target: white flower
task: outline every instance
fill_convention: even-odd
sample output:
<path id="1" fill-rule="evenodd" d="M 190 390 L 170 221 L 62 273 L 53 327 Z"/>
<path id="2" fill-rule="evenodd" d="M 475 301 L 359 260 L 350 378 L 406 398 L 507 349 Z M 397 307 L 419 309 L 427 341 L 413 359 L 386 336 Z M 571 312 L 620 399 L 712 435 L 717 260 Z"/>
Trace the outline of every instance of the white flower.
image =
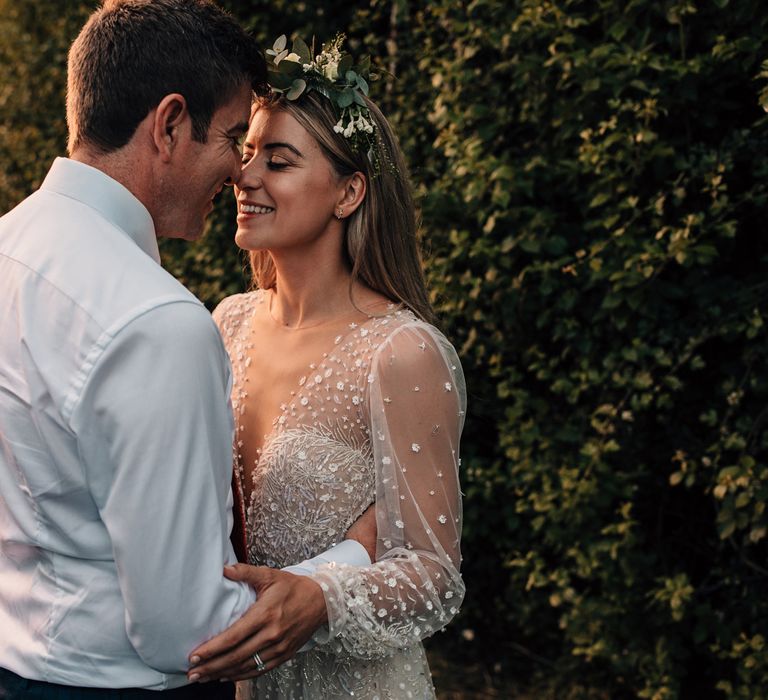
<path id="1" fill-rule="evenodd" d="M 440 514 L 438 517 L 438 521 L 442 524 L 444 524 L 447 522 L 447 518 L 444 514 Z"/>
<path id="2" fill-rule="evenodd" d="M 404 528 L 404 524 L 402 520 L 396 520 L 395 523 L 396 527 L 400 529 L 402 529 Z"/>
<path id="3" fill-rule="evenodd" d="M 378 613 L 377 613 L 380 618 L 381 618 L 385 617 L 387 613 L 385 609 L 379 609 Z"/>
<path id="4" fill-rule="evenodd" d="M 291 61 L 297 63 L 301 63 L 301 58 L 295 53 L 291 52 L 282 60 Z"/>
<path id="5" fill-rule="evenodd" d="M 338 77 L 338 60 L 329 59 L 328 62 L 323 65 L 321 70 L 323 74 L 327 79 L 331 81 L 335 81 Z"/>
<path id="6" fill-rule="evenodd" d="M 419 452 L 421 448 L 419 444 L 415 443 L 412 443 L 411 448 L 411 449 L 414 453 L 418 453 Z"/>

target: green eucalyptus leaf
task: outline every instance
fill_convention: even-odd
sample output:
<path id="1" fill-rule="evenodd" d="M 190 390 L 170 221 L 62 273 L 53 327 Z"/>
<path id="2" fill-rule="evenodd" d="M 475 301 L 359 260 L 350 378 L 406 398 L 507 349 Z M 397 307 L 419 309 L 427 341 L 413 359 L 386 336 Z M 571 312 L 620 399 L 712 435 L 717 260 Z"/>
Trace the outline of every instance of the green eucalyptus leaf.
<path id="1" fill-rule="evenodd" d="M 306 90 L 307 84 L 304 79 L 299 78 L 299 79 L 294 80 L 290 88 L 286 94 L 286 98 L 290 100 L 295 100 Z"/>
<path id="2" fill-rule="evenodd" d="M 362 95 L 359 91 L 353 90 L 353 92 L 354 102 L 359 105 L 364 107 L 366 104 L 364 99 Z"/>
<path id="3" fill-rule="evenodd" d="M 296 38 L 293 42 L 292 47 L 292 52 L 297 54 L 301 59 L 302 64 L 311 63 L 311 57 L 310 50 L 306 43 L 300 38 Z"/>
<path id="4" fill-rule="evenodd" d="M 344 73 L 345 79 L 347 82 L 354 85 L 357 81 L 357 73 L 352 70 L 349 70 Z"/>
<path id="5" fill-rule="evenodd" d="M 292 85 L 293 79 L 289 76 L 280 72 L 272 70 L 269 70 L 267 75 L 268 83 L 273 87 L 279 90 L 286 90 Z"/>
<path id="6" fill-rule="evenodd" d="M 354 99 L 355 92 L 351 89 L 346 89 L 342 91 L 337 100 L 337 105 L 342 108 L 348 107 L 353 104 L 355 97 Z"/>
<path id="7" fill-rule="evenodd" d="M 357 78 L 357 85 L 364 95 L 368 95 L 369 91 L 369 86 L 366 80 L 362 76 L 358 75 Z"/>
<path id="8" fill-rule="evenodd" d="M 279 65 L 279 69 L 281 73 L 293 78 L 299 77 L 303 75 L 303 68 L 301 64 L 291 60 L 282 60 Z"/>

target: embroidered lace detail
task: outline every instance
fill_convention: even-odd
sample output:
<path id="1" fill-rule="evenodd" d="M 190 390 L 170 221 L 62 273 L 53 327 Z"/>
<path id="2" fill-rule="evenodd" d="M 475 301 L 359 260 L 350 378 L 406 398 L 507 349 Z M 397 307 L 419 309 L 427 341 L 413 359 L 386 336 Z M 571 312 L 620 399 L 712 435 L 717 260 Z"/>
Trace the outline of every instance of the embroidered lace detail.
<path id="1" fill-rule="evenodd" d="M 251 502 L 247 512 L 249 558 L 251 562 L 274 567 L 283 567 L 311 557 L 340 542 L 351 525 L 374 500 L 374 475 L 370 466 L 372 458 L 371 444 L 348 432 L 323 426 L 301 427 L 281 431 L 267 443 L 254 470 Z"/>

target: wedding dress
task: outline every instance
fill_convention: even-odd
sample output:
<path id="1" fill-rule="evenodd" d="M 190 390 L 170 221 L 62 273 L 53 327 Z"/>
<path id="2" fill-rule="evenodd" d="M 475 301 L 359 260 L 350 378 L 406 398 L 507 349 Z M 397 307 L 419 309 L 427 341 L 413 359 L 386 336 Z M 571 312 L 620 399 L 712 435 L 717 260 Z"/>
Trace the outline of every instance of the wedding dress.
<path id="1" fill-rule="evenodd" d="M 378 533 L 376 561 L 367 568 L 328 564 L 314 575 L 325 596 L 329 622 L 315 635 L 316 647 L 255 680 L 240 685 L 240 698 L 323 699 L 356 697 L 374 700 L 435 697 L 421 640 L 445 626 L 457 612 L 465 588 L 459 574 L 461 514 L 458 468 L 459 437 L 463 425 L 466 397 L 463 375 L 455 350 L 436 328 L 417 319 L 410 311 L 391 306 L 386 314 L 350 324 L 320 349 L 285 400 L 253 464 L 244 464 L 243 453 L 249 437 L 249 412 L 255 409 L 245 381 L 254 353 L 269 353 L 250 329 L 250 319 L 270 292 L 258 291 L 226 298 L 214 313 L 232 361 L 234 382 L 232 398 L 236 424 L 236 472 L 247 498 L 248 563 L 278 568 L 304 560 L 342 541 L 349 526 L 375 501 Z"/>

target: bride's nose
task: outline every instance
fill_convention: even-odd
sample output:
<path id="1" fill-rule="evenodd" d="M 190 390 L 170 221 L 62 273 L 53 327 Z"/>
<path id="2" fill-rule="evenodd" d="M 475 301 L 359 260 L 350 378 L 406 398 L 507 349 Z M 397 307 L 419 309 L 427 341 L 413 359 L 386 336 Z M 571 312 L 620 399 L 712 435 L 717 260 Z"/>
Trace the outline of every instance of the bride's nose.
<path id="1" fill-rule="evenodd" d="M 250 161 L 240 168 L 238 180 L 236 184 L 239 189 L 260 189 L 263 185 L 263 181 L 261 176 L 256 167 L 256 163 Z"/>

